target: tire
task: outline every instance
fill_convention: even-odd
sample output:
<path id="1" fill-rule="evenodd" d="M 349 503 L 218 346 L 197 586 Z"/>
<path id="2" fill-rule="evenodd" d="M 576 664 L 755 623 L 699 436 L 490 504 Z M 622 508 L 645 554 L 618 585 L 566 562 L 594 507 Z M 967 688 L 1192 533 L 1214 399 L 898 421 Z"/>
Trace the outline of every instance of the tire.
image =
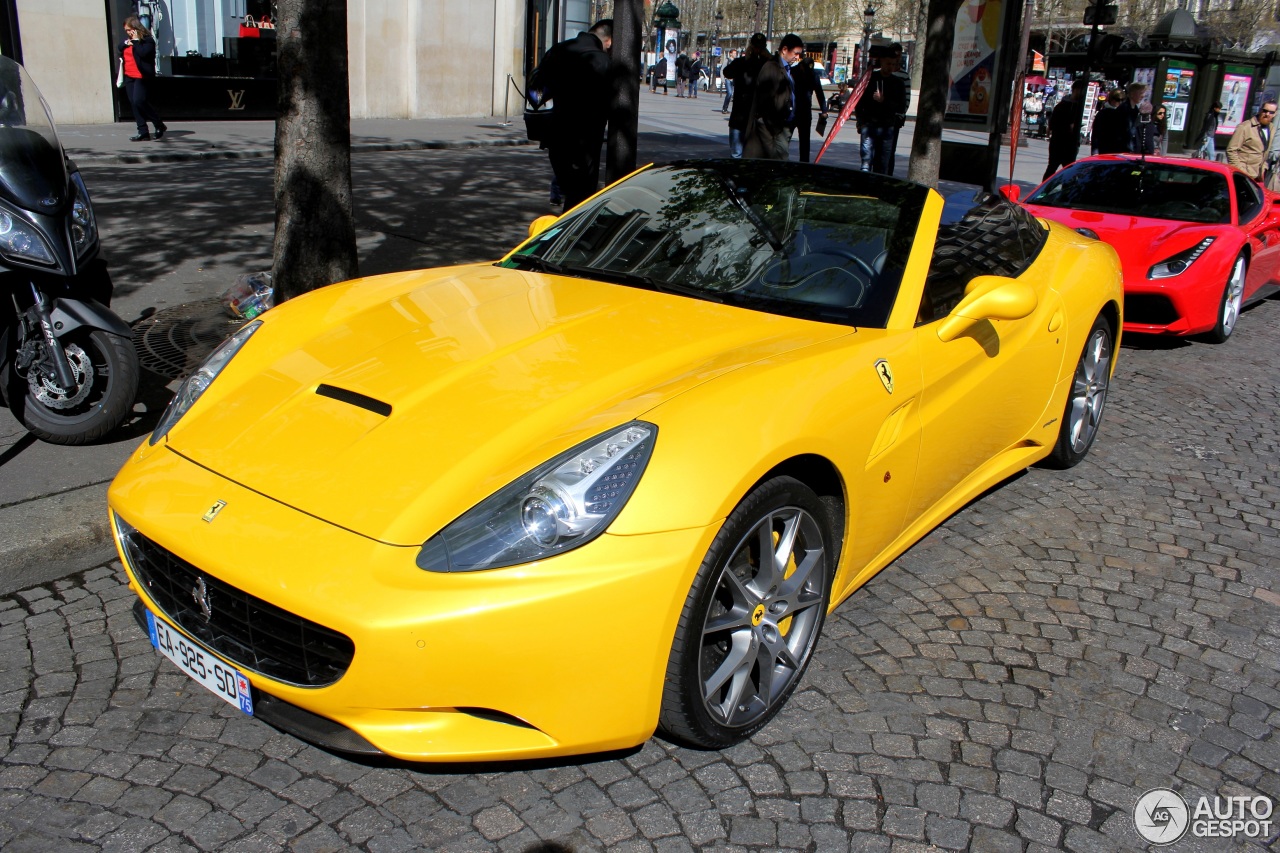
<path id="1" fill-rule="evenodd" d="M 1095 321 L 1090 331 L 1073 377 L 1070 394 L 1066 404 L 1058 437 L 1052 452 L 1044 464 L 1048 468 L 1065 469 L 1073 467 L 1085 458 L 1097 434 L 1105 408 L 1114 342 L 1114 332 L 1109 321 L 1101 314 Z"/>
<path id="2" fill-rule="evenodd" d="M 79 384 L 73 393 L 68 394 L 55 383 L 42 379 L 33 368 L 25 378 L 12 374 L 9 396 L 15 414 L 37 438 L 50 443 L 65 445 L 81 445 L 99 440 L 122 423 L 131 413 L 138 387 L 139 366 L 132 340 L 101 330 L 80 328 L 61 340 Z"/>
<path id="3" fill-rule="evenodd" d="M 1225 343 L 1233 333 L 1239 317 L 1247 271 L 1247 260 L 1242 254 L 1236 260 L 1224 289 L 1218 312 L 1217 322 L 1214 328 L 1205 335 L 1206 340 L 1215 344 Z"/>
<path id="4" fill-rule="evenodd" d="M 659 728 L 667 738 L 696 748 L 719 749 L 739 743 L 763 728 L 783 706 L 805 672 L 820 633 L 828 606 L 837 545 L 833 540 L 828 506 L 809 488 L 792 477 L 777 477 L 758 486 L 733 510 L 713 542 L 695 578 L 679 620 L 666 673 Z M 757 555 L 765 548 L 787 555 L 779 569 L 776 554 L 771 566 L 762 564 Z"/>

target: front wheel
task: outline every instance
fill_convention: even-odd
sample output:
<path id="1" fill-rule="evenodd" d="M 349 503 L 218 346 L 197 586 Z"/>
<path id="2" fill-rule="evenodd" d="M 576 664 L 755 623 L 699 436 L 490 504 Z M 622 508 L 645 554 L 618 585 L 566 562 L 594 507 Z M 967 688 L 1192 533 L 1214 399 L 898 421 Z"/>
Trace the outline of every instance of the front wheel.
<path id="1" fill-rule="evenodd" d="M 699 748 L 723 748 L 746 739 L 766 725 L 782 707 L 798 683 L 814 650 L 827 610 L 836 549 L 831 533 L 830 510 L 810 488 L 790 477 L 775 477 L 756 488 L 734 509 L 713 542 L 694 581 L 680 617 L 667 670 L 660 717 L 660 730 L 671 739 Z"/>
<path id="2" fill-rule="evenodd" d="M 121 424 L 132 411 L 139 380 L 139 366 L 132 340 L 101 330 L 81 328 L 61 340 L 75 380 L 75 388 L 63 389 L 50 371 L 40 364 L 32 364 L 23 378 L 15 376 L 9 397 L 15 408 L 15 413 L 37 438 L 54 444 L 79 445 L 98 440 Z"/>
<path id="3" fill-rule="evenodd" d="M 1240 314 L 1247 271 L 1247 260 L 1242 254 L 1234 264 L 1229 278 L 1225 286 L 1220 304 L 1216 326 L 1205 336 L 1210 343 L 1220 344 L 1226 342 L 1233 332 Z"/>
<path id="4" fill-rule="evenodd" d="M 1085 458 L 1097 434 L 1105 408 L 1109 380 L 1114 337 L 1110 322 L 1101 314 L 1093 324 L 1076 369 L 1057 440 L 1051 454 L 1045 461 L 1046 467 L 1062 469 L 1073 467 Z"/>

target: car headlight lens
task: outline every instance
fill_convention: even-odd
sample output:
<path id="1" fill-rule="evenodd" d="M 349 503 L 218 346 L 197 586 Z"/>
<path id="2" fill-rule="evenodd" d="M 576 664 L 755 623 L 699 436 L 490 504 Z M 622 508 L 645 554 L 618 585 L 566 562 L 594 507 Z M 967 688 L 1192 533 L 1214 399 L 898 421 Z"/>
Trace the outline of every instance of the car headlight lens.
<path id="1" fill-rule="evenodd" d="M 1151 267 L 1148 273 L 1148 279 L 1158 279 L 1174 277 L 1182 273 L 1207 250 L 1215 238 L 1211 236 L 1205 238 L 1194 246 L 1180 252 Z"/>
<path id="2" fill-rule="evenodd" d="M 523 476 L 475 506 L 422 545 L 416 565 L 432 572 L 465 572 L 500 568 L 535 561 L 582 546 L 604 532 L 629 499 L 640 479 L 652 453 L 657 426 L 637 420 L 573 448 Z"/>
<path id="3" fill-rule="evenodd" d="M 0 210 L 0 253 L 20 261 L 49 265 L 55 265 L 55 261 L 50 250 L 33 226 L 6 210 Z"/>
<path id="4" fill-rule="evenodd" d="M 258 319 L 242 327 L 214 351 L 201 366 L 183 381 L 161 417 L 149 440 L 149 445 L 156 445 L 195 403 L 250 337 L 263 323 Z"/>
<path id="5" fill-rule="evenodd" d="M 80 175 L 77 171 L 71 177 L 75 188 L 75 198 L 73 203 L 70 228 L 75 254 L 78 259 L 97 242 L 97 233 L 96 222 L 87 190 Z"/>

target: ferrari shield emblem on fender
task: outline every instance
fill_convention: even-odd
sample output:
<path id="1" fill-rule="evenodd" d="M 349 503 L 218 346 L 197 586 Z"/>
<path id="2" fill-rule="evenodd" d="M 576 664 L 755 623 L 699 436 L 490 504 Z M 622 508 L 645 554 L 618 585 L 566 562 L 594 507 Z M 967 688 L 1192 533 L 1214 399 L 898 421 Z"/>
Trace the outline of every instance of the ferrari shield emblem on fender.
<path id="1" fill-rule="evenodd" d="M 892 371 L 888 362 L 884 359 L 879 359 L 874 365 L 876 372 L 887 392 L 892 394 L 894 390 L 894 381 Z"/>
<path id="2" fill-rule="evenodd" d="M 207 510 L 201 518 L 206 522 L 212 522 L 226 505 L 226 502 L 222 500 L 218 500 Z"/>

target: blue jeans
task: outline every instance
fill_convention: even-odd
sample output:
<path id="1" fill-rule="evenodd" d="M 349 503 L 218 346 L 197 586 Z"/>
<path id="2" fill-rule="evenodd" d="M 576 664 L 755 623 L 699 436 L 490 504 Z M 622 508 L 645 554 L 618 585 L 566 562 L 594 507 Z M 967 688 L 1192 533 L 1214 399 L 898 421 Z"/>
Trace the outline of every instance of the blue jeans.
<path id="1" fill-rule="evenodd" d="M 722 112 L 727 111 L 729 109 L 732 98 L 734 86 L 733 80 L 725 79 L 726 93 L 721 108 Z"/>
<path id="2" fill-rule="evenodd" d="M 862 171 L 887 175 L 891 175 L 893 171 L 897 133 L 897 128 L 885 126 L 868 126 L 862 130 L 861 145 Z"/>
<path id="3" fill-rule="evenodd" d="M 1214 135 L 1209 134 L 1201 145 L 1196 154 L 1197 158 L 1213 161 L 1217 159 Z"/>
<path id="4" fill-rule="evenodd" d="M 735 159 L 741 159 L 743 154 L 744 142 L 743 130 L 729 128 L 729 144 L 731 157 Z"/>

